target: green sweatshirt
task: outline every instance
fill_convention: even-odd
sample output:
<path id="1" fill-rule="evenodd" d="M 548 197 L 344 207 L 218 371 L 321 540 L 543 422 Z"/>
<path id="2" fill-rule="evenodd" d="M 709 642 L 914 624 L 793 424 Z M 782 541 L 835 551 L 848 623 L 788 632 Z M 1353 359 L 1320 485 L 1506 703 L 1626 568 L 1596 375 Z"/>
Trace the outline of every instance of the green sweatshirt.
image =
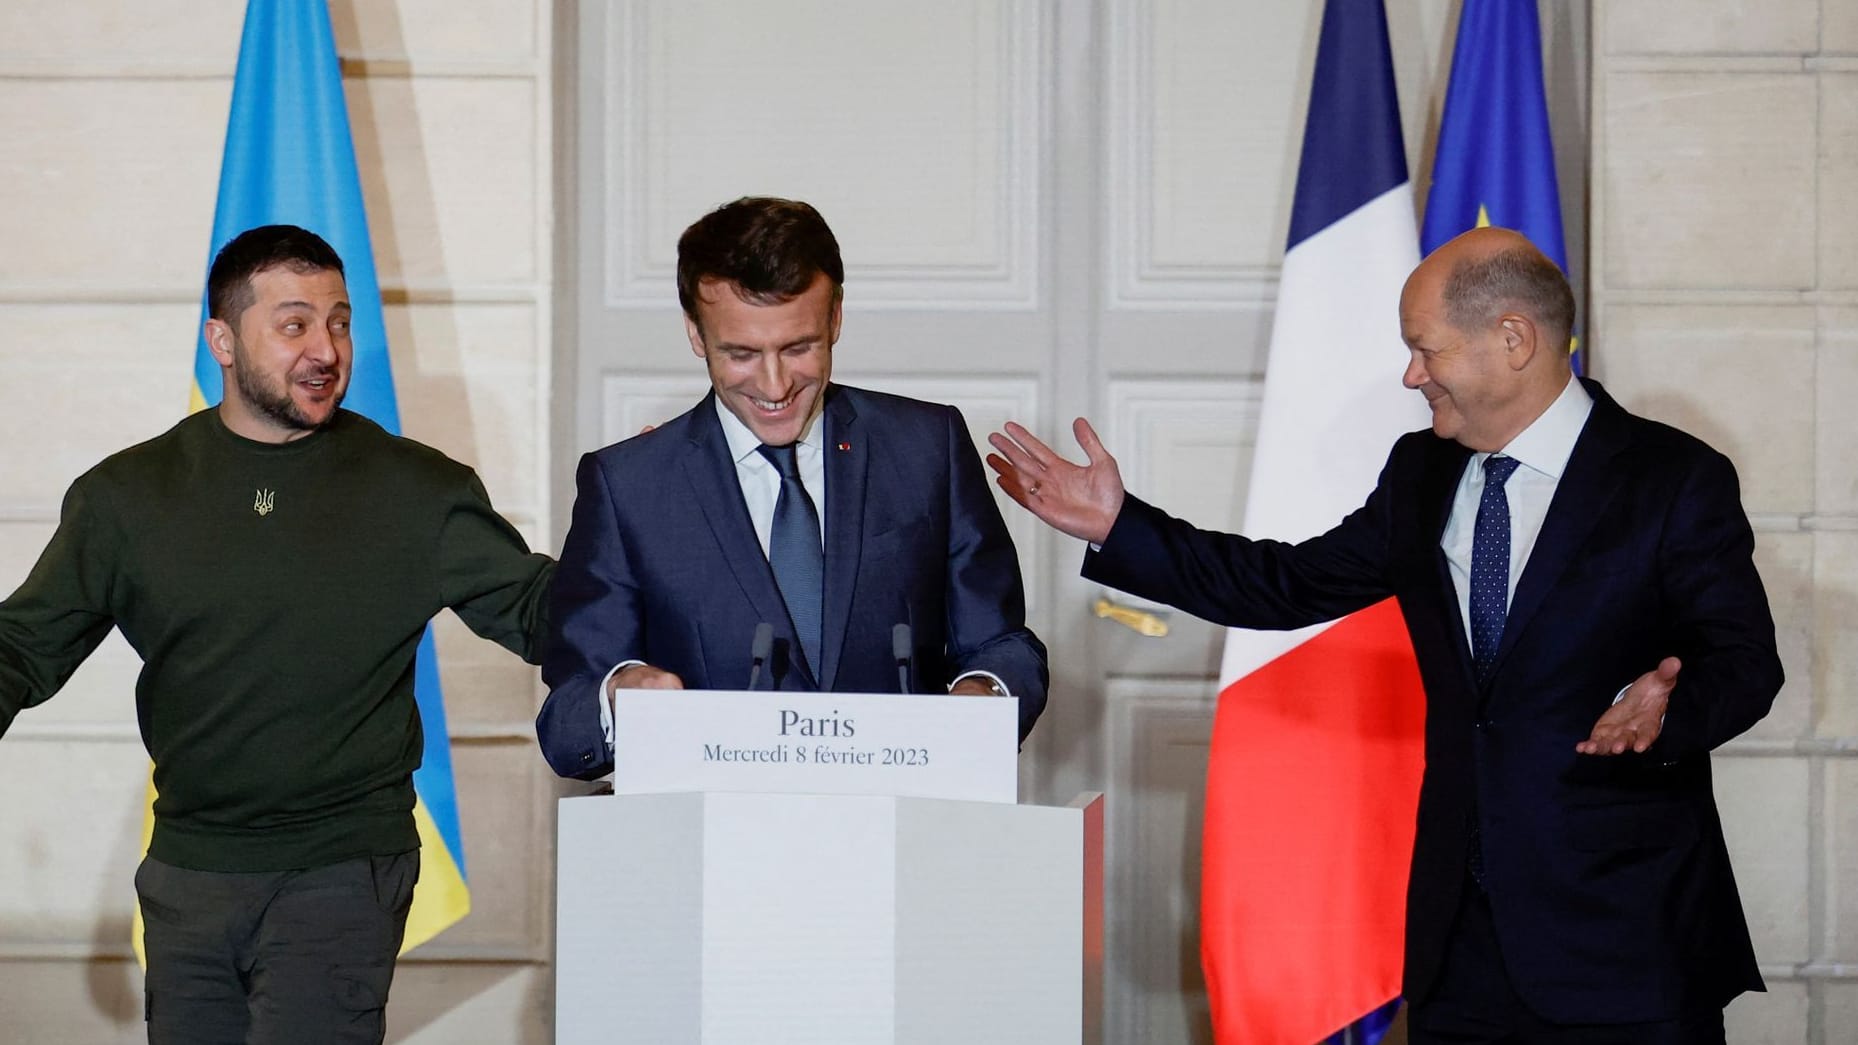
<path id="1" fill-rule="evenodd" d="M 416 849 L 411 773 L 421 762 L 423 738 L 413 690 L 416 647 L 430 618 L 449 606 L 476 632 L 538 663 L 552 560 L 529 552 L 519 534 L 495 512 L 473 470 L 422 444 L 390 435 L 362 416 L 340 410 L 326 428 L 281 446 L 235 436 L 211 409 L 191 416 L 163 435 L 106 459 L 71 485 L 56 533 L 24 584 L 0 606 L 0 734 L 21 710 L 50 698 L 115 625 L 143 658 L 135 702 L 158 793 L 151 856 L 176 866 L 213 871 L 283 870 Z"/>

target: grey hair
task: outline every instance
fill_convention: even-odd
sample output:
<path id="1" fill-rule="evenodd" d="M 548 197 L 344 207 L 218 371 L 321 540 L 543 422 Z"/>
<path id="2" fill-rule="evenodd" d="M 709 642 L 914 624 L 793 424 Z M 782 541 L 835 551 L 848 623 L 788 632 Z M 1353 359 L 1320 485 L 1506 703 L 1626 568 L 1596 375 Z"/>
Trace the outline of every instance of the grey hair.
<path id="1" fill-rule="evenodd" d="M 1572 331 L 1575 311 L 1574 295 L 1567 279 L 1558 266 L 1531 245 L 1521 244 L 1458 262 L 1446 278 L 1441 297 L 1450 323 L 1463 330 L 1483 330 L 1494 324 L 1503 312 L 1517 312 L 1527 316 L 1546 332 L 1551 343 L 1566 343 Z"/>

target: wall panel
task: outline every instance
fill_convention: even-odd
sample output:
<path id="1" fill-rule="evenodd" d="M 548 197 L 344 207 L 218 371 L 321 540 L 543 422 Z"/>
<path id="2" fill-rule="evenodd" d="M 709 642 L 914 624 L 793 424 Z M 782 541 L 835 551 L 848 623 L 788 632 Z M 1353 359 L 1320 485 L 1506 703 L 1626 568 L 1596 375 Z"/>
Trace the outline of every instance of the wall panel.
<path id="1" fill-rule="evenodd" d="M 1815 84 L 1811 78 L 1770 73 L 1683 70 L 1611 73 L 1603 113 L 1609 160 L 1595 175 L 1594 192 L 1604 194 L 1606 286 L 1617 289 L 1696 287 L 1743 290 L 1799 289 L 1813 285 L 1815 264 L 1809 245 L 1815 236 Z"/>
<path id="2" fill-rule="evenodd" d="M 670 3 L 641 1 L 613 5 L 608 22 L 605 165 L 607 274 L 604 296 L 610 307 L 660 307 L 668 300 L 677 236 L 694 217 L 747 192 L 805 198 L 829 215 L 866 303 L 1029 309 L 1035 298 L 1040 97 L 1039 4 L 850 5 L 806 2 L 743 6 L 724 2 Z M 744 90 L 769 93 L 795 110 L 771 120 L 762 105 L 743 105 Z"/>

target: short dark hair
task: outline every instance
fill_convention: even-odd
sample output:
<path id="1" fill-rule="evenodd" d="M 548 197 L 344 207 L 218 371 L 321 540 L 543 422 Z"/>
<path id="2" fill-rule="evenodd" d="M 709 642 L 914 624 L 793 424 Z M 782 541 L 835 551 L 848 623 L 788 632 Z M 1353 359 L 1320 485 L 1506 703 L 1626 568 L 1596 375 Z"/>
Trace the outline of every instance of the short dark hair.
<path id="1" fill-rule="evenodd" d="M 843 263 L 836 237 L 817 210 L 805 202 L 769 197 L 744 197 L 717 208 L 687 228 L 678 241 L 677 287 L 679 302 L 687 316 L 696 320 L 699 285 L 706 279 L 719 279 L 734 284 L 745 299 L 762 305 L 787 301 L 805 292 L 822 272 L 838 289 L 844 285 Z"/>
<path id="2" fill-rule="evenodd" d="M 296 225 L 264 225 L 241 232 L 219 250 L 210 268 L 207 285 L 209 317 L 232 324 L 255 300 L 250 280 L 260 273 L 283 265 L 299 273 L 330 270 L 345 276 L 343 263 L 334 249 L 317 234 Z"/>
<path id="3" fill-rule="evenodd" d="M 1522 312 L 1544 328 L 1552 341 L 1565 345 L 1572 332 L 1576 303 L 1567 278 L 1559 267 L 1531 244 L 1521 243 L 1481 256 L 1461 260 L 1451 269 L 1441 293 L 1449 322 L 1464 331 L 1488 329 L 1505 311 Z"/>

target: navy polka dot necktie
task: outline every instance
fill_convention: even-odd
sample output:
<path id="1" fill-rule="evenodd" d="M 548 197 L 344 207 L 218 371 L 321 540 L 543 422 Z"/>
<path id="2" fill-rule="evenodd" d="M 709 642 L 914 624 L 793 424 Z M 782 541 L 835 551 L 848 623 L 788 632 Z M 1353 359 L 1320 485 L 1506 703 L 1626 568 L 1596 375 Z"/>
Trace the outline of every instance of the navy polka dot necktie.
<path id="1" fill-rule="evenodd" d="M 1510 513 L 1504 486 L 1519 464 L 1517 459 L 1493 455 L 1485 460 L 1485 481 L 1476 516 L 1470 575 L 1469 613 L 1472 650 L 1478 683 L 1487 681 L 1495 659 L 1506 621 L 1510 570 Z"/>
<path id="2" fill-rule="evenodd" d="M 782 480 L 770 530 L 769 561 L 808 664 L 817 679 L 820 670 L 823 586 L 823 558 L 820 523 L 816 508 L 800 477 L 795 445 L 775 446 L 764 444 L 757 449 L 778 471 Z"/>

